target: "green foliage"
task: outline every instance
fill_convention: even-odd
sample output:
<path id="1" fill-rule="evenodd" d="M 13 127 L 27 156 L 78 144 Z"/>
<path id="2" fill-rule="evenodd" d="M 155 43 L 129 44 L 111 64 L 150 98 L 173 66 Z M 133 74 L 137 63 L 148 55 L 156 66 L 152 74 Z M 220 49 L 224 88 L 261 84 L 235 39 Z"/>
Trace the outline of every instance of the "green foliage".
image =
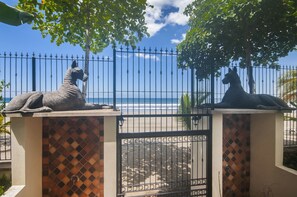
<path id="1" fill-rule="evenodd" d="M 1 82 L 0 80 L 0 111 L 4 108 L 5 104 L 3 101 L 3 98 L 2 93 L 3 89 L 9 87 L 9 84 L 4 84 L 6 83 L 2 80 Z"/>
<path id="2" fill-rule="evenodd" d="M 18 8 L 34 14 L 34 24 L 33 29 L 37 29 L 41 31 L 43 38 L 50 34 L 51 38 L 51 42 L 55 42 L 59 45 L 66 42 L 75 45 L 79 45 L 85 52 L 85 66 L 84 71 L 88 76 L 89 72 L 89 57 L 90 51 L 96 53 L 101 51 L 110 44 L 116 45 L 116 42 L 123 44 L 135 46 L 137 42 L 147 35 L 147 29 L 144 16 L 146 7 L 148 5 L 145 0 L 114 0 L 110 1 L 106 0 L 63 0 L 59 1 L 53 0 L 42 0 L 41 2 L 34 0 L 19 0 Z M 86 97 L 87 82 L 83 82 L 82 94 Z"/>
<path id="3" fill-rule="evenodd" d="M 1 113 L 0 118 L 0 134 L 3 133 L 11 134 L 10 133 L 10 132 L 7 128 L 10 124 L 11 122 L 10 121 L 6 122 L 5 121 L 3 116 Z"/>
<path id="4" fill-rule="evenodd" d="M 281 90 L 281 94 L 280 97 L 285 101 L 289 103 L 294 107 L 297 108 L 297 70 L 290 70 L 286 72 L 279 78 L 278 82 L 278 86 Z M 285 120 L 292 121 L 297 121 L 297 117 L 293 117 L 292 115 L 287 115 L 286 117 L 285 115 Z"/>
<path id="5" fill-rule="evenodd" d="M 219 68 L 227 65 L 232 61 L 239 61 L 240 66 L 248 68 L 261 65 L 277 67 L 278 58 L 285 56 L 291 51 L 295 49 L 297 44 L 297 38 L 296 34 L 297 30 L 297 2 L 293 0 L 258 0 L 208 0 L 206 1 L 196 0 L 186 7 L 185 14 L 190 17 L 189 24 L 190 28 L 186 35 L 186 39 L 177 46 L 181 53 L 178 62 L 181 67 L 194 67 L 198 69 L 198 76 L 200 79 L 205 78 L 210 74 L 210 66 L 214 66 L 215 71 Z M 253 82 L 252 72 L 248 69 L 249 80 Z"/>
<path id="6" fill-rule="evenodd" d="M 10 177 L 9 179 L 6 175 L 2 175 L 2 177 L 0 177 L 0 195 L 3 195 L 5 191 L 7 191 L 11 186 L 11 182 Z"/>
<path id="7" fill-rule="evenodd" d="M 178 113 L 181 114 L 191 114 L 192 110 L 192 107 L 195 107 L 201 105 L 211 93 L 207 92 L 205 93 L 200 93 L 197 98 L 194 98 L 194 102 L 193 106 L 192 103 L 190 95 L 187 93 L 183 94 L 180 99 L 179 104 Z M 179 119 L 185 124 L 186 129 L 191 130 L 192 121 L 191 116 L 183 116 Z"/>
<path id="8" fill-rule="evenodd" d="M 5 190 L 4 191 L 4 186 L 0 186 L 0 196 L 4 194 Z"/>
<path id="9" fill-rule="evenodd" d="M 191 106 L 191 102 L 189 94 L 185 93 L 187 94 L 183 94 L 180 99 L 179 109 L 178 110 L 179 114 L 191 114 L 191 110 L 192 110 Z M 189 130 L 191 129 L 191 116 L 183 116 L 180 118 L 183 123 L 184 123 L 186 128 Z"/>
<path id="10" fill-rule="evenodd" d="M 281 98 L 286 101 L 288 102 L 292 102 L 297 103 L 297 70 L 289 70 L 280 77 L 278 81 L 278 85 L 281 89 Z"/>
<path id="11" fill-rule="evenodd" d="M 10 124 L 10 120 L 9 122 L 5 122 L 3 115 L 0 113 L 0 135 L 2 133 L 9 133 L 7 134 L 11 133 L 7 130 L 7 128 Z M 0 112 L 3 110 L 4 106 L 5 106 L 5 102 L 3 102 L 3 99 L 2 92 L 4 88 L 9 87 L 9 84 L 5 84 L 4 80 L 0 81 Z"/>
<path id="12" fill-rule="evenodd" d="M 146 0 L 125 0 L 127 1 L 117 0 L 110 1 L 102 0 L 62 0 L 64 1 L 48 0 L 39 1 L 33 0 L 19 0 L 18 8 L 19 8 L 35 15 L 34 24 L 33 29 L 37 29 L 41 31 L 43 37 L 50 35 L 52 42 L 56 42 L 59 45 L 66 42 L 75 45 L 80 45 L 82 49 L 86 49 L 86 45 L 89 45 L 91 51 L 95 53 L 102 51 L 105 47 L 111 43 L 113 44 L 117 41 L 127 45 L 134 45 L 147 34 L 147 29 L 145 25 L 144 13 L 147 5 Z"/>

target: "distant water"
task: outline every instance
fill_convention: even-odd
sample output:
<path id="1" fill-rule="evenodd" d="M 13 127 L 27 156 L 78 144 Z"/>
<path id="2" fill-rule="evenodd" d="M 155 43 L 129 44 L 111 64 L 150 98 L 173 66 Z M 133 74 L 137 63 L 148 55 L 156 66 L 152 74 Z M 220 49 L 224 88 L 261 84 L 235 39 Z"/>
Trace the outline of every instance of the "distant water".
<path id="1" fill-rule="evenodd" d="M 10 102 L 11 98 L 5 98 L 3 99 L 5 103 L 6 103 Z"/>
<path id="2" fill-rule="evenodd" d="M 116 107 L 125 112 L 126 111 L 153 111 L 164 110 L 177 111 L 178 109 L 178 98 L 117 98 L 116 101 Z M 90 103 L 95 103 L 113 105 L 113 98 L 87 98 L 86 101 Z M 3 100 L 7 103 L 12 99 L 10 98 L 6 98 Z"/>
<path id="3" fill-rule="evenodd" d="M 158 111 L 163 110 L 167 111 L 168 110 L 173 111 L 177 111 L 178 109 L 178 98 L 117 98 L 116 101 L 116 107 L 120 109 L 120 110 L 124 112 L 131 111 L 140 111 L 138 112 L 147 111 Z M 111 98 L 89 98 L 88 97 L 87 102 L 93 103 L 106 104 L 113 105 L 113 99 Z"/>

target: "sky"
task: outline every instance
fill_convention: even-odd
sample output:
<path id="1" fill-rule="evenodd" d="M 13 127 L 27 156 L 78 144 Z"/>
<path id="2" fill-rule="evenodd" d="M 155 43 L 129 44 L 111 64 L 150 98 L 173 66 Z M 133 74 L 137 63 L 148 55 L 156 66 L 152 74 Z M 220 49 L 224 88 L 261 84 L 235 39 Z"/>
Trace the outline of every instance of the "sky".
<path id="1" fill-rule="evenodd" d="M 140 47 L 164 48 L 175 49 L 176 45 L 184 38 L 188 29 L 187 23 L 188 19 L 183 13 L 186 6 L 194 0 L 148 0 L 149 4 L 155 6 L 152 8 L 147 8 L 145 18 L 150 36 L 143 39 L 138 45 Z M 0 23 L 0 55 L 5 52 L 20 53 L 26 53 L 62 55 L 78 55 L 80 56 L 84 54 L 83 50 L 78 46 L 74 46 L 66 43 L 59 46 L 50 42 L 50 37 L 42 38 L 41 33 L 36 30 L 32 30 L 32 25 L 26 24 L 17 27 L 4 24 L 5 23 Z M 279 63 L 286 65 L 297 65 L 297 52 L 292 52 L 286 57 L 280 59 Z M 111 47 L 108 47 L 101 53 L 97 55 L 101 56 L 112 56 L 112 52 Z M 7 4 L 13 6 L 17 4 L 18 0 L 1 0 Z"/>

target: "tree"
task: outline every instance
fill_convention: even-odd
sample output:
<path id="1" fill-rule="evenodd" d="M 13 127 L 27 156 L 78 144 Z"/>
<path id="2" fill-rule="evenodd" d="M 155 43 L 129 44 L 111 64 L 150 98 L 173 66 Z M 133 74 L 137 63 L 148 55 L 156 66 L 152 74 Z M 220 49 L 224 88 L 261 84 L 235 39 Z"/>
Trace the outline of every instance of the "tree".
<path id="1" fill-rule="evenodd" d="M 203 93 L 199 92 L 201 93 L 197 93 L 197 97 L 193 99 L 194 103 L 192 103 L 190 94 L 188 93 L 182 94 L 179 101 L 178 112 L 180 114 L 185 115 L 187 116 L 181 116 L 180 119 L 183 123 L 185 127 L 187 130 L 191 130 L 192 128 L 192 121 L 193 117 L 187 115 L 191 114 L 192 112 L 193 107 L 195 107 L 199 106 L 207 99 L 210 94 L 210 92 L 205 92 Z"/>
<path id="2" fill-rule="evenodd" d="M 59 45 L 66 42 L 75 45 L 79 45 L 85 52 L 85 73 L 88 74 L 89 60 L 90 51 L 96 53 L 101 51 L 110 44 L 115 45 L 117 41 L 122 44 L 133 46 L 147 34 L 147 28 L 145 25 L 145 21 L 144 16 L 147 5 L 146 0 L 110 0 L 63 0 L 59 1 L 53 0 L 42 0 L 40 4 L 37 0 L 19 0 L 18 7 L 35 15 L 34 24 L 33 29 L 37 29 L 41 31 L 43 37 L 50 35 L 51 37 L 51 41 Z M 86 95 L 86 84 L 83 85 L 83 94 Z"/>
<path id="3" fill-rule="evenodd" d="M 281 95 L 280 95 L 283 100 L 290 103 L 293 107 L 297 108 L 297 70 L 290 70 L 286 72 L 279 78 L 278 83 L 279 88 L 281 88 Z M 297 117 L 287 116 L 286 117 L 287 119 L 297 121 Z"/>
<path id="4" fill-rule="evenodd" d="M 10 86 L 8 85 L 10 84 L 5 84 L 4 80 L 0 81 L 0 134 L 5 133 L 9 133 L 7 134 L 11 133 L 7 130 L 7 128 L 10 124 L 10 121 L 5 121 L 5 119 L 1 112 L 4 108 L 5 106 L 5 102 L 2 100 L 4 100 L 2 94 L 3 89 Z"/>
<path id="5" fill-rule="evenodd" d="M 177 46 L 181 55 L 177 61 L 181 67 L 192 67 L 197 68 L 198 76 L 201 79 L 207 77 L 211 71 L 210 67 L 213 66 L 215 71 L 224 66 L 229 65 L 230 61 L 239 61 L 240 67 L 247 68 L 247 72 L 249 83 L 250 93 L 254 93 L 253 66 L 266 66 L 277 67 L 278 58 L 285 56 L 291 51 L 296 49 L 297 41 L 297 2 L 294 0 L 209 0 L 206 1 L 196 0 L 186 7 L 185 14 L 190 17 L 189 24 L 190 28 L 186 35 L 186 39 Z"/>
<path id="6" fill-rule="evenodd" d="M 5 4 L 6 3 L 0 2 L 0 22 L 4 23 L 9 25 L 18 26 L 25 23 L 31 23 L 32 19 L 33 21 L 34 16 L 29 13 L 28 13 Z"/>
<path id="7" fill-rule="evenodd" d="M 289 102 L 293 102 L 297 103 L 297 70 L 290 70 L 286 72 L 279 78 L 278 85 L 281 89 L 281 97 L 284 101 Z"/>

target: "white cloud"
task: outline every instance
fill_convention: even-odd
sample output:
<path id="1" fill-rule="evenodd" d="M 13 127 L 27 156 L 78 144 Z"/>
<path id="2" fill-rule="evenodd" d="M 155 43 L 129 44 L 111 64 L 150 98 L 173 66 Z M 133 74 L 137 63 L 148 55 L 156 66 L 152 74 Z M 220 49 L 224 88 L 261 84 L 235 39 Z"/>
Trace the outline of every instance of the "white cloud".
<path id="1" fill-rule="evenodd" d="M 136 53 L 135 55 L 138 57 L 146 59 L 152 59 L 158 61 L 161 59 L 155 55 L 151 55 L 142 53 Z"/>
<path id="2" fill-rule="evenodd" d="M 117 52 L 116 57 L 118 58 L 122 58 L 127 59 L 131 57 L 130 53 L 129 55 L 123 54 L 119 55 Z"/>
<path id="3" fill-rule="evenodd" d="M 147 0 L 147 3 L 156 7 L 163 7 L 165 5 L 171 5 L 173 1 L 176 1 L 174 0 Z"/>
<path id="4" fill-rule="evenodd" d="M 188 21 L 189 18 L 183 14 L 184 11 L 187 5 L 194 1 L 192 0 L 147 0 L 148 4 L 155 6 L 152 8 L 147 6 L 145 18 L 150 36 L 153 36 L 164 27 L 167 25 L 186 25 Z M 170 6 L 178 9 L 178 11 L 169 13 L 170 14 L 165 15 L 162 11 L 166 6 Z"/>
<path id="5" fill-rule="evenodd" d="M 180 39 L 171 39 L 171 43 L 174 44 L 179 44 L 180 43 L 185 39 L 186 35 L 187 34 L 182 34 L 182 38 Z"/>
<path id="6" fill-rule="evenodd" d="M 143 58 L 146 59 L 152 59 L 156 61 L 160 61 L 160 58 L 157 56 L 152 54 L 139 52 L 140 53 L 136 52 L 135 55 L 137 57 Z M 117 54 L 116 57 L 119 58 L 128 59 L 132 57 L 132 55 L 131 54 L 125 55 L 127 54 Z"/>
<path id="7" fill-rule="evenodd" d="M 165 23 L 161 21 L 162 17 L 162 12 L 161 7 L 155 6 L 153 8 L 149 7 L 147 7 L 146 11 L 145 20 L 147 24 L 148 29 L 148 33 L 152 36 L 156 33 L 166 25 Z"/>
<path id="8" fill-rule="evenodd" d="M 159 31 L 167 24 L 164 23 L 151 23 L 147 24 L 148 29 L 148 33 L 149 33 L 151 37 L 153 36 Z"/>
<path id="9" fill-rule="evenodd" d="M 173 24 L 173 25 L 175 24 L 184 26 L 185 25 L 186 25 L 189 19 L 190 18 L 185 15 L 179 12 L 172 12 L 174 13 L 170 13 L 167 18 L 166 20 L 167 24 Z"/>
<path id="10" fill-rule="evenodd" d="M 181 41 L 178 39 L 171 39 L 171 43 L 174 44 L 179 44 Z"/>

